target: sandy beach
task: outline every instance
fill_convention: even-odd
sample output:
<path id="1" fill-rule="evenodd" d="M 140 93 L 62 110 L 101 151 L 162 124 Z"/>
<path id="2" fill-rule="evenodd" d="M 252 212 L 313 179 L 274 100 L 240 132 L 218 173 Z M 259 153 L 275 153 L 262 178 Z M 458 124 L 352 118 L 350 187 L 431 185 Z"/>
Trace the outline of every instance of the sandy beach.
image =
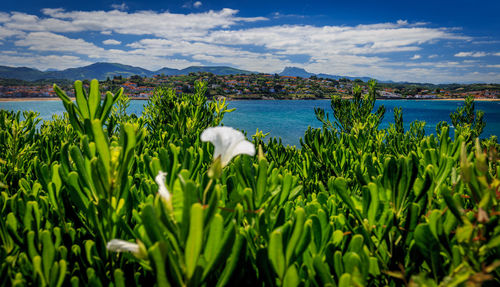
<path id="1" fill-rule="evenodd" d="M 44 98 L 40 98 L 37 97 L 33 98 L 0 98 L 0 102 L 11 102 L 28 101 L 60 101 L 60 98 L 56 97 Z M 71 98 L 71 100 L 76 100 L 73 98 Z"/>

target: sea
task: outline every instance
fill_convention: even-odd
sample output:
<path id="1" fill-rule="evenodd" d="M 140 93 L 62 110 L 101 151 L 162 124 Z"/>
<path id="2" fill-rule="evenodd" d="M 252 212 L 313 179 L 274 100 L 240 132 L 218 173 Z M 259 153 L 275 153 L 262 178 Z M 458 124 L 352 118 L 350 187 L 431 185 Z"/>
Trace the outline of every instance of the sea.
<path id="1" fill-rule="evenodd" d="M 299 141 L 308 127 L 319 128 L 322 124 L 315 118 L 314 108 L 323 108 L 333 120 L 332 111 L 330 105 L 330 100 L 239 100 L 237 101 L 227 101 L 229 108 L 237 108 L 233 112 L 226 114 L 223 120 L 223 124 L 244 131 L 249 138 L 258 130 L 269 134 L 267 138 L 279 136 L 284 144 L 300 146 Z M 436 133 L 436 125 L 441 121 L 446 121 L 451 125 L 450 113 L 455 111 L 457 107 L 463 106 L 463 101 L 408 100 L 376 100 L 375 109 L 381 105 L 385 106 L 386 112 L 380 128 L 388 128 L 389 124 L 394 122 L 393 109 L 400 106 L 403 111 L 403 118 L 405 129 L 409 128 L 410 123 L 415 120 L 426 121 L 425 130 L 427 134 Z M 17 102 L 0 102 L 0 109 L 19 111 L 20 110 L 32 110 L 38 112 L 42 120 L 49 120 L 55 114 L 62 115 L 65 110 L 60 101 L 19 101 Z M 500 135 L 500 102 L 475 101 L 476 109 L 484 111 L 484 118 L 486 126 L 481 137 L 486 138 Z M 141 116 L 146 101 L 139 100 L 132 100 L 127 111 Z"/>

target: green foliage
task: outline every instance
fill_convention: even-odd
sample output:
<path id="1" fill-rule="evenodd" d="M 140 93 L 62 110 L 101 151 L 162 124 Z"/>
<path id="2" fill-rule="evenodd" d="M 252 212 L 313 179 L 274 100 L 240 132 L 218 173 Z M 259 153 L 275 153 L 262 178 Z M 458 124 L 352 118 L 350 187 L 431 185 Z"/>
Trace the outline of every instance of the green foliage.
<path id="1" fill-rule="evenodd" d="M 157 146 L 164 146 L 169 143 L 181 144 L 182 143 L 192 143 L 198 140 L 202 131 L 211 126 L 216 126 L 220 124 L 225 113 L 234 111 L 228 108 L 225 99 L 208 102 L 205 96 L 206 86 L 206 82 L 197 81 L 195 84 L 195 94 L 185 94 L 177 95 L 173 89 L 168 89 L 160 87 L 156 89 L 154 93 L 148 100 L 143 113 L 149 134 Z"/>
<path id="2" fill-rule="evenodd" d="M 258 130 L 252 138 L 258 150 L 256 157 L 238 156 L 222 167 L 220 158 L 213 158 L 214 147 L 200 141 L 200 135 L 206 128 L 220 125 L 228 109 L 224 101 L 206 101 L 204 83 L 197 82 L 195 94 L 176 94 L 172 90 L 158 89 L 140 117 L 126 113 L 127 97 L 107 92 L 103 102 L 96 80 L 91 82 L 89 93 L 78 80 L 75 84 L 76 104 L 57 88 L 68 114 L 45 122 L 37 128 L 39 121 L 35 113 L 0 112 L 0 285 L 13 286 L 40 285 L 45 286 L 126 286 L 130 285 L 161 286 L 338 286 L 492 286 L 500 284 L 500 196 L 500 161 L 496 139 L 478 140 L 483 118 L 479 115 L 471 121 L 469 115 L 476 115 L 470 102 L 456 113 L 459 122 L 454 139 L 450 137 L 448 125 L 442 125 L 436 135 L 424 135 L 424 122 L 412 122 L 408 131 L 404 130 L 402 109 L 396 109 L 394 123 L 386 130 L 377 129 L 385 110 L 373 113 L 375 84 L 371 82 L 369 93 L 362 98 L 359 87 L 354 90 L 353 100 L 332 100 L 336 122 L 330 122 L 323 111 L 315 112 L 324 125 L 321 129 L 308 129 L 301 140 L 301 148 L 285 146 L 275 137 L 264 143 L 265 134 Z M 469 132 L 458 131 L 458 126 L 467 128 Z"/>
<path id="3" fill-rule="evenodd" d="M 23 177 L 26 172 L 32 172 L 31 162 L 35 155 L 36 139 L 36 126 L 41 120 L 37 118 L 38 114 L 34 112 L 23 112 L 22 116 L 25 120 L 21 120 L 21 112 L 9 112 L 4 110 L 0 110 L 0 182 L 5 186 L 10 187 L 12 191 L 16 190 L 19 180 Z"/>
<path id="4" fill-rule="evenodd" d="M 343 99 L 339 96 L 333 96 L 331 100 L 331 107 L 336 121 L 332 124 L 325 115 L 324 110 L 320 109 L 315 109 L 316 116 L 327 128 L 336 128 L 342 132 L 349 133 L 358 126 L 369 123 L 372 128 L 376 129 L 383 118 L 385 113 L 385 107 L 381 106 L 377 109 L 376 113 L 372 114 L 377 95 L 376 84 L 375 80 L 371 80 L 368 85 L 368 93 L 363 96 L 361 87 L 357 85 L 354 86 L 352 92 L 352 99 Z"/>
<path id="5" fill-rule="evenodd" d="M 468 139 L 472 140 L 479 137 L 483 130 L 486 124 L 483 120 L 484 115 L 484 111 L 479 111 L 475 112 L 475 108 L 474 99 L 472 96 L 468 96 L 464 101 L 465 106 L 457 108 L 457 110 L 450 114 L 450 118 L 455 128 L 457 133 L 463 136 Z"/>

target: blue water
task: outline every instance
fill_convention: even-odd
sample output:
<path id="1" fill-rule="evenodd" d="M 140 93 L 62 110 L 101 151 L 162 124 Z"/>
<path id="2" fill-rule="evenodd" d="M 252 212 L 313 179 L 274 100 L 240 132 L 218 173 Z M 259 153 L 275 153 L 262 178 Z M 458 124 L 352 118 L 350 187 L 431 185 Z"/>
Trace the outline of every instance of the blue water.
<path id="1" fill-rule="evenodd" d="M 227 114 L 222 122 L 226 125 L 246 131 L 249 136 L 254 134 L 257 128 L 265 133 L 270 131 L 270 136 L 281 137 L 285 144 L 298 145 L 300 140 L 308 126 L 320 128 L 321 124 L 315 117 L 314 108 L 319 107 L 330 113 L 330 120 L 332 118 L 329 100 L 246 100 L 244 101 L 228 101 L 229 108 L 237 108 L 234 112 Z M 435 133 L 436 124 L 441 121 L 450 121 L 449 114 L 464 103 L 459 101 L 392 100 L 377 100 L 376 106 L 383 104 L 386 108 L 386 113 L 380 128 L 387 128 L 393 121 L 393 107 L 402 107 L 405 128 L 409 127 L 410 122 L 417 120 L 422 120 L 426 122 L 426 134 Z M 33 110 L 39 112 L 42 119 L 47 120 L 51 118 L 52 114 L 61 114 L 65 111 L 61 101 L 25 101 L 23 102 L 0 102 L 0 109 L 15 110 Z M 492 135 L 500 135 L 500 102 L 476 102 L 476 108 L 485 112 L 485 120 L 487 124 L 481 137 L 488 137 Z M 145 101 L 131 101 L 128 112 L 141 115 Z"/>

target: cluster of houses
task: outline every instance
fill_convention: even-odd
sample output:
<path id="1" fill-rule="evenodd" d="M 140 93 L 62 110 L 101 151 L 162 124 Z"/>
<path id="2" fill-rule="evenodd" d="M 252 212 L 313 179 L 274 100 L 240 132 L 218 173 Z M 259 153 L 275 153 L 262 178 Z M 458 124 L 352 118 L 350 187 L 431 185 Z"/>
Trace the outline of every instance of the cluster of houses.
<path id="1" fill-rule="evenodd" d="M 353 85 L 357 83 L 346 79 L 337 80 L 312 77 L 307 78 L 266 74 L 234 75 L 226 75 L 220 76 L 209 73 L 193 73 L 188 75 L 174 76 L 156 75 L 152 77 L 143 77 L 135 76 L 128 78 L 116 78 L 102 82 L 101 90 L 113 90 L 119 87 L 123 87 L 126 94 L 133 98 L 147 98 L 152 95 L 158 86 L 172 88 L 178 93 L 194 93 L 194 81 L 199 80 L 207 81 L 208 95 L 212 97 L 247 98 L 329 98 L 332 94 L 343 95 L 350 95 Z M 483 90 L 462 92 L 460 88 L 452 91 L 442 90 L 421 90 L 417 93 L 403 95 L 400 89 L 384 87 L 378 91 L 381 98 L 394 99 L 427 99 L 461 97 L 472 95 L 477 98 L 500 98 L 500 90 Z M 51 85 L 30 86 L 16 85 L 4 86 L 0 85 L 0 97 L 56 97 Z M 69 96 L 73 96 L 72 87 L 63 87 Z M 366 93 L 366 86 L 362 82 L 358 82 Z"/>
<path id="2" fill-rule="evenodd" d="M 17 86 L 0 86 L 0 97 L 13 98 L 25 98 L 30 97 L 28 98 L 45 97 L 55 97 L 55 93 L 53 89 L 52 85 L 35 86 L 25 86 L 21 85 Z"/>

